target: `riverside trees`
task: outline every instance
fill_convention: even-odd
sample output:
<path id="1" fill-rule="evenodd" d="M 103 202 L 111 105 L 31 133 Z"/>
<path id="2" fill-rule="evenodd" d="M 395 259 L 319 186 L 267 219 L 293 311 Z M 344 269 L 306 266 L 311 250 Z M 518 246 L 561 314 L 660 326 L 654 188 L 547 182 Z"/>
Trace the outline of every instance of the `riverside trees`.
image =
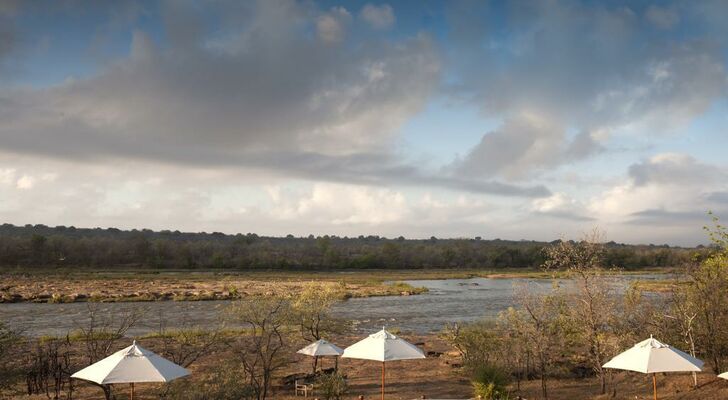
<path id="1" fill-rule="evenodd" d="M 607 273 L 610 268 L 607 246 L 598 231 L 591 232 L 579 241 L 559 241 L 544 249 L 543 269 L 556 272 L 551 289 L 531 285 L 514 289 L 514 307 L 501 314 L 497 325 L 476 324 L 458 327 L 460 332 L 467 332 L 467 336 L 446 336 L 460 351 L 466 363 L 476 354 L 490 365 L 495 361 L 501 369 L 511 372 L 514 378 L 528 377 L 541 379 L 543 397 L 548 398 L 547 378 L 565 373 L 573 376 L 594 375 L 600 380 L 600 393 L 606 392 L 609 375 L 600 367 L 610 358 L 650 333 L 666 338 L 671 343 L 706 361 L 716 374 L 728 369 L 728 230 L 715 219 L 713 226 L 706 229 L 713 244 L 704 252 L 696 252 L 694 262 L 686 263 L 684 273 L 677 276 L 667 292 L 646 294 L 632 285 L 622 295 L 616 291 L 618 277 Z M 482 340 L 462 340 L 467 337 L 476 338 L 492 337 L 499 344 L 493 347 Z"/>
<path id="2" fill-rule="evenodd" d="M 546 260 L 542 267 L 547 270 L 560 270 L 566 272 L 566 277 L 571 278 L 575 285 L 574 289 L 564 293 L 564 320 L 567 325 L 566 331 L 570 333 L 576 347 L 587 349 L 585 359 L 600 379 L 600 391 L 603 395 L 606 390 L 606 375 L 602 366 L 614 351 L 610 338 L 615 324 L 615 295 L 613 286 L 605 280 L 605 258 L 606 250 L 601 234 L 597 229 L 585 235 L 579 242 L 563 241 L 545 248 Z"/>
<path id="3" fill-rule="evenodd" d="M 289 363 L 294 344 L 301 344 L 301 340 L 307 341 L 345 332 L 348 325 L 331 317 L 331 307 L 342 295 L 341 291 L 311 283 L 302 293 L 288 297 L 265 297 L 238 301 L 232 305 L 228 311 L 229 321 L 245 326 L 244 333 L 229 344 L 237 355 L 244 372 L 244 379 L 251 388 L 256 399 L 263 400 L 269 398 L 274 374 Z"/>
<path id="4" fill-rule="evenodd" d="M 36 225 L 16 226 L 3 223 L 0 227 L 0 267 L 53 268 L 57 267 L 122 268 L 126 267 L 177 268 L 299 269 L 432 268 L 514 268 L 537 267 L 545 260 L 542 249 L 550 243 L 521 240 L 487 240 L 479 238 L 425 239 L 386 238 L 378 236 L 341 237 L 332 235 L 300 237 L 265 237 L 253 233 L 229 235 L 218 233 L 138 230 L 124 231 L 113 228 L 82 229 L 73 227 Z M 607 264 L 627 268 L 674 266 L 688 260 L 692 250 L 658 245 L 636 246 L 608 242 L 605 246 Z"/>
<path id="5" fill-rule="evenodd" d="M 687 311 L 677 313 L 684 325 L 692 318 L 689 334 L 708 361 L 715 373 L 724 372 L 728 355 L 728 231 L 725 226 L 721 225 L 716 217 L 713 217 L 714 226 L 705 228 L 713 244 L 713 251 L 703 260 L 697 264 L 689 267 L 687 272 L 688 278 L 687 283 L 679 286 L 680 297 L 676 299 L 675 306 Z"/>

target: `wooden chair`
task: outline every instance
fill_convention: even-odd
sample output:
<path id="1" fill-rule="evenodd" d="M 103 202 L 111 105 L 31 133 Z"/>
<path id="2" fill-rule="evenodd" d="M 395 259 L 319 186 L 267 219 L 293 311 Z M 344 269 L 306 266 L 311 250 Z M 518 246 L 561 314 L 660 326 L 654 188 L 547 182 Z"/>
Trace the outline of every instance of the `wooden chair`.
<path id="1" fill-rule="evenodd" d="M 295 387 L 295 396 L 298 396 L 300 392 L 301 393 L 302 393 L 304 397 L 308 397 L 309 393 L 313 393 L 314 385 L 312 384 L 306 384 L 305 382 L 299 383 L 300 382 L 296 379 L 294 383 Z"/>

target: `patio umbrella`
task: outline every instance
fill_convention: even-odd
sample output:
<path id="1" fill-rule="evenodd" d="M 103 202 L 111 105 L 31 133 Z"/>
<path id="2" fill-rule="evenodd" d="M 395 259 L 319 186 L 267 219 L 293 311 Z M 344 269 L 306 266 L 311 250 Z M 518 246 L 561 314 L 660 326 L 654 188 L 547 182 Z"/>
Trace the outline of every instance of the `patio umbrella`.
<path id="1" fill-rule="evenodd" d="M 618 369 L 640 372 L 653 375 L 653 385 L 654 399 L 657 400 L 656 377 L 656 373 L 667 372 L 700 372 L 704 363 L 700 360 L 690 355 L 659 341 L 651 336 L 650 338 L 638 343 L 628 350 L 618 355 L 602 366 L 605 368 Z"/>
<path id="2" fill-rule="evenodd" d="M 315 374 L 316 364 L 318 357 L 329 356 L 339 357 L 345 351 L 333 344 L 323 339 L 320 339 L 297 351 L 297 353 L 306 355 L 314 357 L 314 372 Z"/>
<path id="3" fill-rule="evenodd" d="M 167 382 L 191 374 L 188 370 L 163 358 L 156 354 L 140 347 L 134 341 L 132 345 L 117 352 L 75 373 L 70 377 L 96 383 L 100 385 L 126 383 L 131 383 L 131 399 L 133 400 L 134 392 L 134 383 L 151 382 Z"/>
<path id="4" fill-rule="evenodd" d="M 385 387 L 385 362 L 399 360 L 420 359 L 424 359 L 425 355 L 418 347 L 388 332 L 384 328 L 380 331 L 370 335 L 366 338 L 346 348 L 342 356 L 344 358 L 352 358 L 379 361 L 382 363 L 382 372 L 381 395 L 382 400 L 384 399 Z"/>

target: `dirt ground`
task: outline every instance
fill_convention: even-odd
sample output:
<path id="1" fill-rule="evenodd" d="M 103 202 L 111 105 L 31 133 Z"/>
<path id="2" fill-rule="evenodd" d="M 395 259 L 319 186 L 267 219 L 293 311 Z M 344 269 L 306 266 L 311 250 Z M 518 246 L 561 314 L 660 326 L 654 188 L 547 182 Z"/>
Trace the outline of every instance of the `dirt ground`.
<path id="1" fill-rule="evenodd" d="M 469 382 L 462 375 L 459 366 L 460 360 L 446 343 L 434 336 L 415 336 L 404 334 L 404 338 L 421 346 L 430 356 L 422 360 L 398 361 L 386 364 L 386 398 L 394 400 L 419 399 L 424 395 L 429 399 L 467 399 L 473 397 Z M 620 400 L 652 400 L 652 379 L 648 376 L 636 373 L 615 373 L 616 395 L 598 395 L 599 385 L 597 378 L 552 380 L 548 381 L 549 399 Z M 674 374 L 658 375 L 658 391 L 660 400 L 715 400 L 728 399 L 728 382 L 708 373 L 699 374 L 699 389 L 691 389 L 691 376 Z M 340 359 L 339 368 L 347 377 L 349 392 L 343 399 L 357 399 L 361 394 L 366 399 L 380 399 L 381 363 L 362 360 Z M 292 353 L 292 362 L 286 369 L 279 372 L 279 378 L 294 373 L 311 372 L 311 358 Z M 542 399 L 539 381 L 521 382 L 520 390 L 516 390 L 515 383 L 512 387 L 514 400 L 518 394 L 527 399 Z M 81 400 L 102 399 L 100 389 L 87 384 L 79 383 L 75 398 Z M 138 384 L 135 399 L 156 400 L 154 393 L 159 386 L 155 384 Z M 201 374 L 222 355 L 214 354 L 192 366 L 193 376 L 183 379 L 194 379 Z M 277 385 L 272 399 L 294 400 L 293 388 Z M 335 340 L 338 345 L 345 347 L 355 342 L 358 338 L 348 337 Z M 125 399 L 129 389 L 125 385 L 115 390 L 118 399 Z M 12 399 L 41 400 L 46 396 L 19 396 Z M 333 366 L 334 360 L 324 358 L 322 362 L 325 369 Z M 155 343 L 140 343 L 153 350 Z M 318 395 L 314 392 L 312 399 Z"/>

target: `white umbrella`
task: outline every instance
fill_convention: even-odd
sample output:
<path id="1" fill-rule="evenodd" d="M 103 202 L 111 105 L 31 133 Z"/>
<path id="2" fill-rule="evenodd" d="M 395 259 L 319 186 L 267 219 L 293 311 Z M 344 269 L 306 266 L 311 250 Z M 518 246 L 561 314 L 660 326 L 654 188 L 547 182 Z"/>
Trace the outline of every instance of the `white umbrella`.
<path id="1" fill-rule="evenodd" d="M 318 340 L 297 351 L 297 353 L 315 357 L 314 358 L 314 373 L 316 366 L 316 361 L 318 357 L 327 356 L 340 356 L 345 351 L 333 344 L 323 339 Z"/>
<path id="2" fill-rule="evenodd" d="M 651 336 L 650 338 L 638 343 L 628 350 L 618 355 L 602 366 L 605 368 L 618 369 L 640 372 L 647 374 L 653 374 L 653 383 L 654 399 L 657 400 L 656 381 L 655 373 L 668 372 L 700 372 L 704 362 L 688 354 L 655 339 Z"/>
<path id="3" fill-rule="evenodd" d="M 385 381 L 385 362 L 389 361 L 415 359 L 421 359 L 425 358 L 424 353 L 416 346 L 388 332 L 384 328 L 380 331 L 370 335 L 366 338 L 346 348 L 342 356 L 344 358 L 352 358 L 379 361 L 382 363 L 382 379 L 381 398 L 384 399 Z"/>
<path id="4" fill-rule="evenodd" d="M 726 373 L 723 373 L 717 376 L 720 378 L 724 379 L 728 379 L 728 372 L 724 372 Z"/>
<path id="5" fill-rule="evenodd" d="M 108 384 L 131 383 L 131 397 L 133 400 L 134 390 L 134 383 L 151 382 L 167 382 L 191 374 L 188 370 L 165 359 L 160 356 L 137 345 L 135 340 L 132 345 L 117 352 L 75 373 L 71 377 L 96 383 L 100 385 Z"/>
<path id="6" fill-rule="evenodd" d="M 316 341 L 297 351 L 297 353 L 316 357 L 321 356 L 338 356 L 344 353 L 344 350 L 333 344 L 323 339 L 319 339 L 321 340 Z"/>

